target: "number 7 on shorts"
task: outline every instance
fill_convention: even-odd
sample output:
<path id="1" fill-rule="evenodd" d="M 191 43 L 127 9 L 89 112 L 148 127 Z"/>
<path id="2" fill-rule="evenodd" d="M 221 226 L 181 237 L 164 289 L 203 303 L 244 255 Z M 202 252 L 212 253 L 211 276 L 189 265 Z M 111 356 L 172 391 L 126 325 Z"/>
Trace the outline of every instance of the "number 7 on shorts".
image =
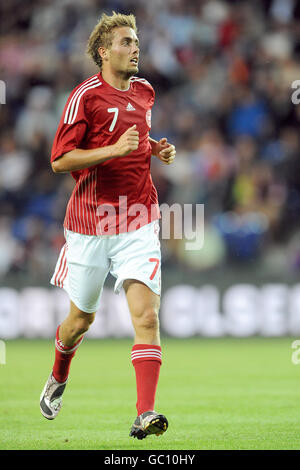
<path id="1" fill-rule="evenodd" d="M 157 272 L 159 265 L 159 261 L 161 261 L 157 258 L 149 258 L 149 262 L 151 262 L 155 263 L 155 266 L 151 275 L 150 276 L 150 280 L 154 280 L 153 279 L 155 276 Z"/>

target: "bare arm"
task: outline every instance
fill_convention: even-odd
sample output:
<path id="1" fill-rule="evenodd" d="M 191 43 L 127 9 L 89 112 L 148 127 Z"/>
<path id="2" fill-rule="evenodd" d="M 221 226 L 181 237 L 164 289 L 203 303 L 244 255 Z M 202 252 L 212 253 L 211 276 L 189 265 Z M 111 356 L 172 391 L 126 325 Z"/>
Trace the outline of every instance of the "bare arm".
<path id="1" fill-rule="evenodd" d="M 153 139 L 149 136 L 149 141 L 151 145 L 152 150 L 152 154 L 153 156 L 157 156 L 157 147 L 158 143 L 157 141 Z"/>
<path id="2" fill-rule="evenodd" d="M 94 149 L 78 149 L 78 148 L 66 153 L 51 163 L 52 168 L 55 173 L 63 173 L 75 171 L 83 169 L 102 163 L 107 160 L 128 155 L 131 152 L 137 149 L 139 144 L 139 134 L 136 130 L 136 125 L 134 125 L 123 134 L 116 143 L 112 145 Z"/>
<path id="3" fill-rule="evenodd" d="M 75 171 L 87 168 L 91 166 L 96 165 L 103 162 L 107 160 L 115 157 L 113 149 L 113 145 L 105 147 L 87 150 L 81 149 L 75 149 L 71 151 L 66 153 L 52 162 L 51 166 L 55 173 L 63 173 Z"/>

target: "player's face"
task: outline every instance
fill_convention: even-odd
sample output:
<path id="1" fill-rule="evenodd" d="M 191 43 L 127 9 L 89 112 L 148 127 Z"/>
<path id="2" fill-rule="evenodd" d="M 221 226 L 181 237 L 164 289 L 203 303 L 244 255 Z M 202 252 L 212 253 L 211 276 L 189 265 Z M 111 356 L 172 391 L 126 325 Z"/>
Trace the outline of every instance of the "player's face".
<path id="1" fill-rule="evenodd" d="M 120 27 L 113 30 L 112 44 L 108 50 L 107 56 L 110 68 L 116 73 L 124 75 L 126 77 L 134 76 L 138 71 L 139 49 L 139 42 L 135 31 L 129 27 Z"/>

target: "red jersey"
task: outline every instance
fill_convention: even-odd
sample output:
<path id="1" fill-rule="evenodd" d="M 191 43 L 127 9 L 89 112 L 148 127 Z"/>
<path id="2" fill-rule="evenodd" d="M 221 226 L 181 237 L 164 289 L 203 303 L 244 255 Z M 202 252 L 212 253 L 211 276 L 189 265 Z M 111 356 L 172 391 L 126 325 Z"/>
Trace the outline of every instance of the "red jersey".
<path id="1" fill-rule="evenodd" d="M 65 106 L 53 144 L 51 162 L 66 153 L 76 148 L 89 149 L 108 146 L 116 143 L 120 137 L 127 129 L 135 124 L 139 135 L 139 148 L 126 156 L 114 158 L 97 165 L 70 173 L 77 182 L 69 201 L 63 226 L 72 231 L 89 235 L 113 234 L 134 230 L 160 217 L 156 188 L 154 187 L 150 173 L 151 147 L 149 140 L 149 131 L 151 127 L 151 111 L 155 96 L 153 88 L 146 80 L 136 77 L 131 77 L 129 89 L 124 91 L 115 88 L 105 82 L 100 73 L 85 80 L 72 91 Z"/>

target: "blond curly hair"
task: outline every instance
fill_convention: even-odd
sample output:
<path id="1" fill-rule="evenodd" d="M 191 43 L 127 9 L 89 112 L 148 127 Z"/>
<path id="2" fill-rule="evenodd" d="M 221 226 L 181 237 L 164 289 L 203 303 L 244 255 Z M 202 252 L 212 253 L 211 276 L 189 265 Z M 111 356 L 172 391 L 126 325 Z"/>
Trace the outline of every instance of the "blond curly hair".
<path id="1" fill-rule="evenodd" d="M 102 66 L 102 59 L 100 56 L 98 51 L 99 47 L 103 47 L 108 48 L 112 43 L 112 32 L 114 28 L 121 27 L 128 27 L 132 28 L 137 35 L 136 19 L 133 14 L 128 15 L 117 13 L 113 10 L 113 14 L 109 16 L 103 13 L 100 19 L 94 28 L 88 40 L 86 52 L 92 59 L 101 70 Z"/>

